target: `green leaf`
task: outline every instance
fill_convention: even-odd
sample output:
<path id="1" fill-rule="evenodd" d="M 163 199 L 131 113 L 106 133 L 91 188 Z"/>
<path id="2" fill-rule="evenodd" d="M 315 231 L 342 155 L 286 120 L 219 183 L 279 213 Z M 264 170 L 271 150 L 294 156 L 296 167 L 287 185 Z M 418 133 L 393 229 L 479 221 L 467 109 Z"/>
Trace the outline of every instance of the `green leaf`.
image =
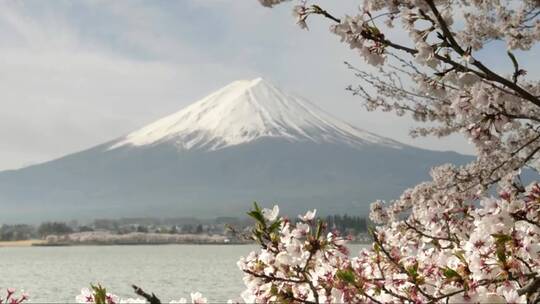
<path id="1" fill-rule="evenodd" d="M 410 266 L 406 269 L 409 275 L 413 278 L 417 278 L 418 276 L 418 264 L 416 263 L 411 266 Z"/>
<path id="2" fill-rule="evenodd" d="M 252 210 L 246 214 L 248 215 L 257 221 L 262 227 L 266 227 L 266 221 L 263 215 L 262 210 L 257 203 L 258 202 L 254 202 L 254 205 L 253 210 Z"/>
<path id="3" fill-rule="evenodd" d="M 258 222 L 260 223 L 264 223 L 264 217 L 261 212 L 257 211 L 254 210 L 247 213 L 247 214 Z"/>
<path id="4" fill-rule="evenodd" d="M 355 275 L 353 271 L 349 269 L 347 270 L 338 270 L 336 273 L 336 275 L 339 279 L 348 283 L 353 284 L 355 283 Z"/>
<path id="5" fill-rule="evenodd" d="M 381 252 L 381 248 L 379 244 L 378 243 L 374 243 L 373 245 L 373 249 L 375 252 L 375 253 L 379 254 Z"/>
<path id="6" fill-rule="evenodd" d="M 373 26 L 368 26 L 369 30 L 376 36 L 379 36 L 380 35 L 380 31 L 377 27 Z"/>
<path id="7" fill-rule="evenodd" d="M 270 231 L 271 233 L 277 231 L 277 228 L 278 230 L 281 224 L 281 220 L 279 219 L 277 220 L 271 225 L 270 225 L 269 229 L 269 233 Z"/>
<path id="8" fill-rule="evenodd" d="M 95 304 L 107 304 L 107 298 L 106 293 L 107 295 L 106 289 L 99 284 L 97 286 L 93 285 L 91 285 L 91 288 L 93 292 L 93 295 Z"/>
<path id="9" fill-rule="evenodd" d="M 279 291 L 276 286 L 272 284 L 270 291 L 270 294 L 274 295 L 278 295 L 279 293 Z"/>
<path id="10" fill-rule="evenodd" d="M 321 236 L 321 233 L 322 235 L 324 228 L 323 230 L 324 222 L 320 219 L 318 219 L 317 229 L 316 233 L 316 237 L 318 240 Z"/>
<path id="11" fill-rule="evenodd" d="M 443 269 L 443 275 L 448 279 L 452 279 L 461 278 L 460 274 L 456 271 L 448 267 L 447 267 Z"/>
<path id="12" fill-rule="evenodd" d="M 498 260 L 504 264 L 505 264 L 507 260 L 505 248 L 502 246 L 500 247 L 498 247 L 496 253 Z"/>
<path id="13" fill-rule="evenodd" d="M 465 264 L 467 264 L 467 262 L 465 258 L 464 253 L 463 251 L 457 251 L 452 254 L 455 256 L 461 261 Z"/>
<path id="14" fill-rule="evenodd" d="M 513 238 L 509 235 L 500 233 L 501 234 L 492 234 L 491 236 L 495 238 L 498 245 L 502 244 L 503 245 L 507 242 L 511 241 L 512 239 Z"/>

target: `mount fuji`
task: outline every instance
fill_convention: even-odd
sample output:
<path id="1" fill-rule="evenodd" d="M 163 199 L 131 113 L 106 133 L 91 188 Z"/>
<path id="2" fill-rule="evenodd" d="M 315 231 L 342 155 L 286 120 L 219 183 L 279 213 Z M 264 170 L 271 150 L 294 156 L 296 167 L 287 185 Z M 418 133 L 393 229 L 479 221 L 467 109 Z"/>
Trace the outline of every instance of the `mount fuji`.
<path id="1" fill-rule="evenodd" d="M 261 78 L 248 81 L 236 81 L 201 100 L 176 113 L 159 120 L 135 132 L 116 142 L 110 149 L 126 146 L 142 146 L 168 142 L 177 145 L 180 150 L 200 150 L 213 151 L 237 145 L 249 143 L 262 138 L 282 139 L 291 142 L 303 142 L 345 144 L 359 147 L 366 144 L 375 143 L 400 148 L 404 146 L 396 142 L 364 131 L 336 119 L 306 100 L 286 93 Z"/>
<path id="2" fill-rule="evenodd" d="M 362 215 L 367 213 L 371 200 L 395 198 L 406 188 L 426 179 L 432 166 L 448 162 L 459 164 L 469 161 L 471 157 L 452 152 L 442 152 L 420 149 L 362 130 L 336 118 L 304 99 L 285 92 L 261 78 L 252 80 L 236 81 L 181 110 L 127 135 L 104 144 L 48 162 L 16 170 L 0 172 L 0 221 L 7 222 L 60 219 L 105 218 L 143 216 L 168 217 L 194 216 L 199 217 L 238 216 L 248 209 L 253 200 L 266 204 L 279 203 L 284 212 L 294 215 L 309 209 L 317 208 L 323 214 L 345 213 Z"/>

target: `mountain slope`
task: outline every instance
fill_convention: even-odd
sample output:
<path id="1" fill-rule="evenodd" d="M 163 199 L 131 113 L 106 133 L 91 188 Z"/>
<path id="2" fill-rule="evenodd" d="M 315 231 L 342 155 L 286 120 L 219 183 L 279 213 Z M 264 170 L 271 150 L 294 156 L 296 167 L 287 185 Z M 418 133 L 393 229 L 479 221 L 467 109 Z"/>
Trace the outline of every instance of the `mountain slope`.
<path id="1" fill-rule="evenodd" d="M 317 208 L 323 213 L 340 213 L 365 214 L 371 201 L 378 198 L 389 199 L 396 197 L 403 189 L 427 179 L 430 166 L 447 162 L 462 163 L 471 158 L 451 152 L 437 152 L 410 147 L 356 128 L 334 118 L 303 99 L 289 95 L 260 79 L 236 82 L 176 113 L 117 140 L 46 163 L 18 170 L 0 173 L 0 221 L 16 222 L 21 218 L 31 220 L 135 216 L 162 216 L 166 217 L 187 216 L 210 217 L 226 215 L 239 217 L 255 200 L 268 204 L 279 202 L 284 211 L 295 215 L 309 208 Z"/>
<path id="2" fill-rule="evenodd" d="M 286 93 L 261 78 L 252 80 L 242 81 L 236 81 L 180 111 L 157 121 L 141 129 L 130 134 L 112 146 L 111 149 L 129 145 L 140 146 L 165 142 L 173 142 L 183 149 L 203 148 L 209 150 L 216 150 L 230 146 L 246 143 L 263 137 L 270 138 L 282 138 L 291 141 L 309 141 L 319 143 L 345 143 L 351 145 L 359 145 L 369 143 L 376 143 L 400 148 L 402 144 L 364 131 L 336 119 L 306 100 Z"/>

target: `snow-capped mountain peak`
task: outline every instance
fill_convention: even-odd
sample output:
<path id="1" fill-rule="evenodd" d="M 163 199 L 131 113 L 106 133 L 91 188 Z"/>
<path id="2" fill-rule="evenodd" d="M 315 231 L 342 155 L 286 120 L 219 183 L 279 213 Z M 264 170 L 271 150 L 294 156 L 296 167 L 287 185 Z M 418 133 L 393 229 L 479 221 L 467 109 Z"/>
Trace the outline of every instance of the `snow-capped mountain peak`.
<path id="1" fill-rule="evenodd" d="M 351 145 L 380 144 L 397 148 L 403 147 L 400 143 L 362 130 L 352 126 L 333 117 L 305 99 L 288 94 L 260 77 L 255 79 L 236 81 L 181 110 L 127 135 L 109 148 L 113 149 L 123 146 L 141 146 L 169 142 L 173 143 L 182 149 L 198 149 L 215 150 L 252 141 L 264 137 L 282 138 L 291 141 L 301 141 L 343 143 Z"/>

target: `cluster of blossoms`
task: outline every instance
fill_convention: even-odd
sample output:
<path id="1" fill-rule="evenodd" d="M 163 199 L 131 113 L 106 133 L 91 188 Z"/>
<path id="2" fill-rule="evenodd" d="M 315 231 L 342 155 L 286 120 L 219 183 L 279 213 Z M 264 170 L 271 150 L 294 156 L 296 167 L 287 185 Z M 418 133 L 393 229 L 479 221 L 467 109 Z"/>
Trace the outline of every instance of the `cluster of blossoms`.
<path id="1" fill-rule="evenodd" d="M 5 298 L 0 297 L 0 304 L 20 304 L 27 301 L 29 298 L 27 294 L 23 292 L 18 297 L 16 294 L 16 290 L 12 288 L 7 288 Z"/>
<path id="2" fill-rule="evenodd" d="M 136 304 L 149 303 L 156 304 L 161 302 L 154 294 L 150 295 L 146 293 L 141 289 L 139 287 L 133 286 L 135 293 L 143 297 L 133 298 L 121 298 L 118 296 L 107 292 L 106 289 L 99 285 L 89 288 L 83 288 L 80 294 L 75 297 L 76 303 L 85 304 Z M 191 293 L 191 301 L 189 301 L 185 298 L 181 298 L 178 300 L 173 300 L 168 303 L 172 304 L 184 304 L 188 303 L 197 304 L 204 304 L 208 302 L 206 298 L 203 297 L 201 293 L 197 292 L 195 293 Z"/>
<path id="3" fill-rule="evenodd" d="M 373 230 L 374 242 L 372 248 L 362 250 L 357 257 L 350 258 L 345 245 L 346 240 L 333 233 L 324 234 L 325 226 L 321 221 L 314 223 L 313 212 L 303 217 L 295 224 L 284 218 L 278 218 L 275 211 L 254 209 L 251 214 L 258 221 L 254 234 L 262 249 L 239 261 L 239 266 L 246 274 L 244 279 L 247 289 L 242 295 L 245 302 L 346 303 L 388 303 L 392 302 L 435 303 L 526 303 L 528 292 L 535 293 L 538 287 L 537 278 L 540 271 L 540 186 L 534 182 L 522 192 L 508 189 L 497 198 L 484 198 L 479 205 L 456 201 L 450 209 L 442 201 L 424 200 L 429 193 L 410 193 L 408 199 L 416 199 L 429 206 L 423 207 L 413 203 L 408 209 L 412 214 L 401 220 L 394 218 L 401 212 L 394 209 L 391 213 L 379 203 L 374 204 L 372 218 L 382 224 Z"/>
<path id="4" fill-rule="evenodd" d="M 105 304 L 128 303 L 145 303 L 145 299 L 121 299 L 117 296 L 113 294 L 108 293 L 105 289 L 98 285 L 99 286 L 92 286 L 91 289 L 87 288 L 83 288 L 80 294 L 75 297 L 75 301 L 78 303 L 94 303 Z"/>
<path id="5" fill-rule="evenodd" d="M 315 221 L 316 210 L 299 217 L 299 222 L 293 223 L 287 219 L 278 217 L 278 207 L 276 206 L 271 210 L 265 209 L 261 210 L 257 205 L 249 214 L 256 220 L 256 225 L 253 231 L 254 238 L 263 248 L 258 252 L 254 252 L 239 261 L 238 265 L 245 274 L 244 281 L 247 288 L 242 294 L 242 299 L 247 303 L 260 302 L 264 303 L 273 302 L 285 303 L 294 302 L 309 302 L 334 303 L 343 302 L 341 297 L 342 291 L 334 284 L 335 277 L 340 275 L 338 270 L 344 268 L 348 263 L 348 250 L 345 246 L 346 240 L 342 238 L 336 233 L 325 234 L 325 224 L 321 221 Z"/>

